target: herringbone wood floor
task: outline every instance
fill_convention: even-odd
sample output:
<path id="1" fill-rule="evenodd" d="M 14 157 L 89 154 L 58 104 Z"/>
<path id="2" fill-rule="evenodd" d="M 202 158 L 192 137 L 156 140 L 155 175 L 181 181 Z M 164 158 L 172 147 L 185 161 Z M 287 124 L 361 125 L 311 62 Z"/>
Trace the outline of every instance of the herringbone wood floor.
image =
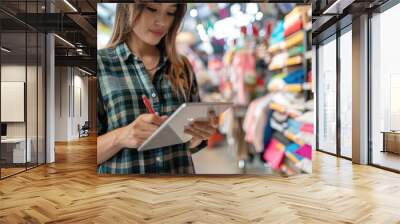
<path id="1" fill-rule="evenodd" d="M 400 223 L 400 175 L 367 166 L 352 165 L 349 161 L 340 159 L 321 153 L 314 154 L 314 173 L 310 175 L 301 175 L 288 178 L 265 176 L 244 176 L 156 177 L 134 177 L 130 176 L 106 177 L 98 177 L 95 171 L 96 151 L 94 137 L 67 144 L 57 144 L 56 163 L 40 167 L 7 179 L 0 181 L 0 223 L 184 223 L 386 223 Z"/>

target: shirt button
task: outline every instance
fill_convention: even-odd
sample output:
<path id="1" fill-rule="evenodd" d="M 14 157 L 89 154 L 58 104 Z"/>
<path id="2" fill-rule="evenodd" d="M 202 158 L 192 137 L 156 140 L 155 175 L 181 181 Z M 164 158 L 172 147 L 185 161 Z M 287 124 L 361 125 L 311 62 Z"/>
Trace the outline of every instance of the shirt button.
<path id="1" fill-rule="evenodd" d="M 151 96 L 154 98 L 156 97 L 156 94 L 154 93 L 153 92 Z"/>

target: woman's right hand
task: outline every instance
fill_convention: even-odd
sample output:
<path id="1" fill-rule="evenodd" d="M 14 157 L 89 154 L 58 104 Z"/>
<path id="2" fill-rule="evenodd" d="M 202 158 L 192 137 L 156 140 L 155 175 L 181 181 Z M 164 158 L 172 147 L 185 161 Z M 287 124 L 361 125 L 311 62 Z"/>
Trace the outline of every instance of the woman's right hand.
<path id="1" fill-rule="evenodd" d="M 118 140 L 118 144 L 120 148 L 138 148 L 168 117 L 166 116 L 159 116 L 155 114 L 142 114 L 135 120 L 130 124 L 119 129 L 117 135 Z"/>

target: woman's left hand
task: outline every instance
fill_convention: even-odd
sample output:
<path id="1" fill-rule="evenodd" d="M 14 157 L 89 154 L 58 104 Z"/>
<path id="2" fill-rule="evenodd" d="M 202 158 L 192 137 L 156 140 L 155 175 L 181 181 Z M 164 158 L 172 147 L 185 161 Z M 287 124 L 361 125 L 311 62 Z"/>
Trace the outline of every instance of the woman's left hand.
<path id="1" fill-rule="evenodd" d="M 202 140 L 206 140 L 207 139 L 217 131 L 219 118 L 220 117 L 216 116 L 214 112 L 210 112 L 209 114 L 208 121 L 195 121 L 191 124 L 185 128 L 185 133 L 192 135 L 193 137 L 191 141 L 200 143 Z"/>

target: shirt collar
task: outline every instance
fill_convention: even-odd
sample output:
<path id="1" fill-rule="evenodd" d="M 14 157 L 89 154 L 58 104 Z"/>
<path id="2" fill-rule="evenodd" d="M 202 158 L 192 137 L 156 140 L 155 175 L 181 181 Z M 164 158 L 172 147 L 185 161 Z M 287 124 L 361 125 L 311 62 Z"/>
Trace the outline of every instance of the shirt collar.
<path id="1" fill-rule="evenodd" d="M 128 60 L 131 55 L 136 59 L 134 60 L 138 60 L 138 58 L 133 54 L 132 53 L 125 42 L 123 42 L 119 43 L 116 47 L 116 51 L 119 57 L 123 59 L 124 61 Z"/>
<path id="2" fill-rule="evenodd" d="M 133 57 L 134 61 L 141 61 L 139 57 L 138 57 L 134 54 L 131 51 L 125 42 L 120 42 L 116 47 L 116 51 L 119 56 L 120 57 L 125 61 L 127 61 L 130 57 L 131 56 Z M 162 60 L 160 66 L 161 67 L 165 65 L 168 60 L 167 55 L 166 57 L 165 53 L 161 52 L 162 56 Z"/>

